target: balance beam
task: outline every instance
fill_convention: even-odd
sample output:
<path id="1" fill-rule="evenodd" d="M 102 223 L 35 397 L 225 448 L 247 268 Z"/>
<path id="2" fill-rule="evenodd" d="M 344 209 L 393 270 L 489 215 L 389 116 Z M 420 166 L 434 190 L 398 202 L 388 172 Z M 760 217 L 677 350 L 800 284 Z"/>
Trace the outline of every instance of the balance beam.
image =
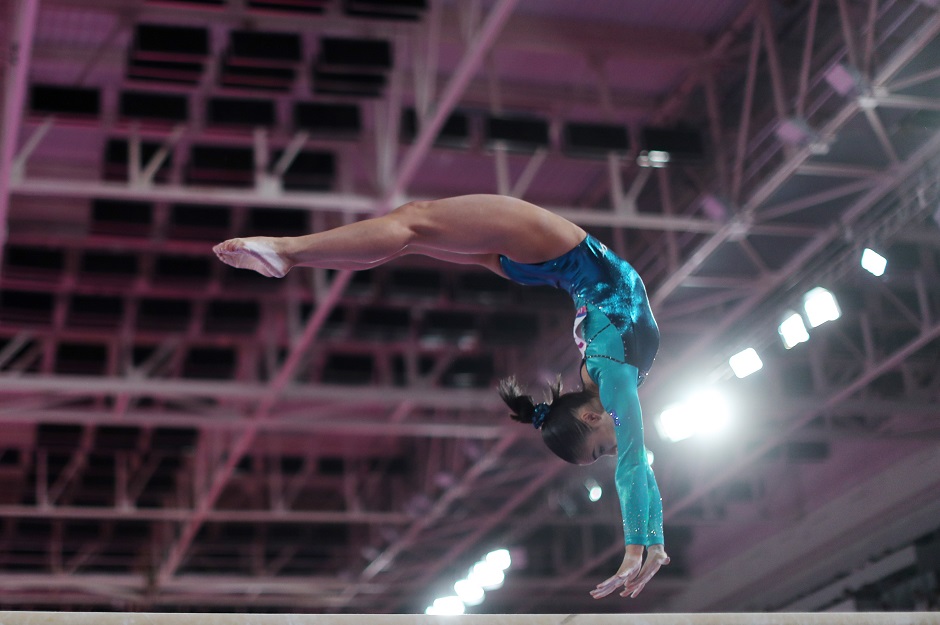
<path id="1" fill-rule="evenodd" d="M 456 616 L 394 615 L 246 614 L 124 613 L 0 611 L 0 625 L 364 625 L 634 625 L 937 625 L 940 621 L 940 614 L 928 612 L 796 613 L 715 613 L 693 614 L 624 614 L 466 615 Z"/>

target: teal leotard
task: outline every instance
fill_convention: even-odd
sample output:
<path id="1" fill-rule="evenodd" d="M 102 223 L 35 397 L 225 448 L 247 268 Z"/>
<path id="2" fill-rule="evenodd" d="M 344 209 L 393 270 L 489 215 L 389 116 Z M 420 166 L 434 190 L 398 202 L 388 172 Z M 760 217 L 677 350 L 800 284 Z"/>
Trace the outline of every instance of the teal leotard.
<path id="1" fill-rule="evenodd" d="M 659 346 L 659 333 L 642 280 L 632 266 L 612 253 L 603 243 L 588 235 L 579 245 L 556 259 L 536 264 L 522 264 L 500 255 L 501 268 L 511 280 L 528 285 L 545 284 L 566 290 L 574 301 L 576 312 L 574 331 L 575 341 L 584 356 L 588 375 L 598 385 L 601 403 L 614 419 L 618 450 L 615 480 L 621 505 L 625 544 L 663 544 L 663 517 L 660 493 L 646 454 L 641 411 L 637 389 L 649 370 Z"/>

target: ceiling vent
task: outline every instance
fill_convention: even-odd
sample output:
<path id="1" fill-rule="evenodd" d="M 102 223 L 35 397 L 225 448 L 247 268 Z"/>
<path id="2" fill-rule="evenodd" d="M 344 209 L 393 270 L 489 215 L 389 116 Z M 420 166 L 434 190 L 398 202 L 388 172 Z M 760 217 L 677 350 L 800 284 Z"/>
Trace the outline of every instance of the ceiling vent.
<path id="1" fill-rule="evenodd" d="M 251 208 L 248 213 L 246 230 L 259 235 L 286 236 L 309 234 L 310 230 L 308 221 L 309 211 L 294 209 L 260 208 Z"/>
<path id="2" fill-rule="evenodd" d="M 107 368 L 107 349 L 104 345 L 98 344 L 72 343 L 59 343 L 56 352 L 54 372 L 60 374 L 85 375 L 104 375 Z"/>
<path id="3" fill-rule="evenodd" d="M 52 319 L 53 307 L 53 296 L 48 293 L 3 289 L 0 293 L 0 321 L 13 324 L 26 325 L 49 325 Z"/>
<path id="4" fill-rule="evenodd" d="M 622 155 L 630 151 L 629 137 L 626 127 L 621 125 L 571 122 L 566 124 L 563 129 L 563 151 L 567 156 L 587 158 L 603 158 L 612 153 Z"/>
<path id="5" fill-rule="evenodd" d="M 119 200 L 94 200 L 92 207 L 92 220 L 91 229 L 93 233 L 98 234 L 145 237 L 149 235 L 151 227 L 153 207 L 149 203 Z"/>
<path id="6" fill-rule="evenodd" d="M 387 80 L 387 73 L 391 70 L 393 62 L 391 44 L 385 40 L 332 38 L 326 37 L 321 39 L 319 54 L 313 66 L 313 85 L 315 93 L 352 95 L 362 97 L 377 97 L 381 95 Z"/>
<path id="7" fill-rule="evenodd" d="M 332 0 L 248 0 L 247 4 L 248 8 L 262 11 L 281 12 L 289 12 L 309 14 L 323 14 Z"/>
<path id="8" fill-rule="evenodd" d="M 526 153 L 532 153 L 539 148 L 546 148 L 550 145 L 549 132 L 549 125 L 546 120 L 525 116 L 490 116 L 485 119 L 485 131 L 486 147 L 492 149 L 498 147 L 503 148 L 511 152 Z"/>
<path id="9" fill-rule="evenodd" d="M 116 329 L 120 324 L 124 310 L 123 300 L 117 297 L 82 295 L 75 295 L 70 298 L 67 321 L 69 326 L 76 327 L 102 329 Z"/>
<path id="10" fill-rule="evenodd" d="M 296 69 L 302 60 L 300 37 L 296 34 L 284 33 L 268 33 L 249 31 L 233 31 L 230 35 L 230 42 L 221 62 L 220 82 L 224 86 L 254 88 L 278 91 L 288 91 L 292 86 L 296 77 Z"/>
<path id="11" fill-rule="evenodd" d="M 168 332 L 183 331 L 188 328 L 192 312 L 192 304 L 189 300 L 145 298 L 140 301 L 138 308 L 136 326 L 143 331 L 159 331 Z"/>
<path id="12" fill-rule="evenodd" d="M 248 148 L 196 145 L 191 148 L 190 159 L 185 176 L 188 183 L 198 185 L 202 184 L 241 187 L 251 187 L 254 183 L 254 163 L 253 150 Z"/>
<path id="13" fill-rule="evenodd" d="M 99 252 L 85 252 L 81 260 L 80 273 L 86 277 L 94 279 L 96 282 L 104 279 L 121 282 L 132 281 L 138 276 L 138 255 L 127 253 Z"/>
<path id="14" fill-rule="evenodd" d="M 130 177 L 129 141 L 125 139 L 110 139 L 106 144 L 103 175 L 105 180 L 114 181 L 128 181 Z M 155 142 L 141 141 L 140 166 L 141 170 L 145 169 L 162 144 Z M 168 181 L 171 167 L 172 152 L 169 152 L 152 179 L 157 182 L 164 183 Z"/>
<path id="15" fill-rule="evenodd" d="M 304 130 L 317 137 L 322 137 L 348 139 L 357 139 L 361 131 L 361 116 L 359 106 L 354 104 L 341 104 L 311 103 L 296 103 L 294 109 L 294 125 L 297 130 Z"/>
<path id="16" fill-rule="evenodd" d="M 184 204 L 176 204 L 171 207 L 168 234 L 171 239 L 188 239 L 217 241 L 227 237 L 231 226 L 231 210 L 225 207 Z"/>
<path id="17" fill-rule="evenodd" d="M 58 281 L 64 269 L 64 252 L 60 249 L 49 249 L 10 245 L 7 245 L 4 250 L 5 259 L 3 265 L 5 275 L 31 279 L 32 280 L 49 282 Z"/>
<path id="18" fill-rule="evenodd" d="M 327 191 L 332 189 L 335 181 L 336 166 L 334 153 L 319 151 L 301 151 L 293 159 L 282 177 L 282 185 L 285 190 L 292 191 Z M 280 153 L 276 153 L 273 162 L 277 162 L 280 157 Z"/>
<path id="19" fill-rule="evenodd" d="M 230 379 L 234 376 L 236 356 L 234 349 L 226 348 L 202 348 L 196 347 L 188 351 L 183 367 L 183 377 L 197 379 Z"/>
<path id="20" fill-rule="evenodd" d="M 276 123 L 276 116 L 274 102 L 267 100 L 216 97 L 209 100 L 207 106 L 207 125 L 212 126 L 241 127 L 249 128 L 262 127 L 273 127 Z"/>
<path id="21" fill-rule="evenodd" d="M 188 100 L 186 96 L 133 91 L 121 92 L 119 109 L 120 117 L 125 120 L 135 120 L 151 122 L 158 122 L 179 123 L 188 121 Z"/>
<path id="22" fill-rule="evenodd" d="M 33 113 L 41 115 L 49 115 L 53 114 L 60 118 L 76 121 L 96 120 L 100 112 L 100 95 L 98 89 L 45 85 L 32 85 L 30 92 L 30 109 Z"/>
<path id="23" fill-rule="evenodd" d="M 470 145 L 470 125 L 468 115 L 462 112 L 454 111 L 446 120 L 440 129 L 434 143 L 436 147 L 467 149 Z M 402 112 L 401 127 L 401 139 L 409 144 L 414 141 L 420 131 L 416 109 L 408 108 Z"/>
<path id="24" fill-rule="evenodd" d="M 427 8 L 427 0 L 344 0 L 343 5 L 344 10 L 347 15 L 367 18 L 412 21 L 420 20 Z"/>
<path id="25" fill-rule="evenodd" d="M 220 301 L 209 302 L 204 322 L 204 331 L 207 335 L 216 334 L 236 334 L 251 335 L 256 331 L 260 318 L 260 309 L 257 301 L 238 301 L 230 300 Z"/>
<path id="26" fill-rule="evenodd" d="M 195 84 L 201 79 L 210 50 L 208 30 L 206 28 L 140 24 L 136 28 L 128 60 L 128 77 L 133 79 L 152 80 L 178 83 Z"/>
<path id="27" fill-rule="evenodd" d="M 648 127 L 643 129 L 641 136 L 641 158 L 646 158 L 656 166 L 661 166 L 666 163 L 694 164 L 704 161 L 704 146 L 701 133 L 693 129 L 669 129 Z"/>

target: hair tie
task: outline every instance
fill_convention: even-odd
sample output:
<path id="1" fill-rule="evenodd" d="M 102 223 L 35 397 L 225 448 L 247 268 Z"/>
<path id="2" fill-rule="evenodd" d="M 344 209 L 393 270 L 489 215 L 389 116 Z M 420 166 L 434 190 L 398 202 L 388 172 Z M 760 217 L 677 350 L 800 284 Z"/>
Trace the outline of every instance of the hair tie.
<path id="1" fill-rule="evenodd" d="M 544 422 L 550 411 L 550 405 L 546 403 L 539 403 L 534 406 L 534 412 L 532 424 L 535 429 L 540 429 Z"/>

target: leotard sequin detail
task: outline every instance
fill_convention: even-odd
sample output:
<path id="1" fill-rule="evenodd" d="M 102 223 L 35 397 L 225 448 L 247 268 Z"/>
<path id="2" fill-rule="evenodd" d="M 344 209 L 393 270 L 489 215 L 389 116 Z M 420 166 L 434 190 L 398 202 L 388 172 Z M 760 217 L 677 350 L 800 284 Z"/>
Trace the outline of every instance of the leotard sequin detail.
<path id="1" fill-rule="evenodd" d="M 602 404 L 614 420 L 618 451 L 615 479 L 622 512 L 625 544 L 663 544 L 663 518 L 661 497 L 645 450 L 642 418 L 637 389 L 651 367 L 659 345 L 659 331 L 651 311 L 645 287 L 633 267 L 615 255 L 602 243 L 588 235 L 580 244 L 562 256 L 539 264 L 522 264 L 500 255 L 500 264 L 507 277 L 518 283 L 528 285 L 549 285 L 567 291 L 574 301 L 576 313 L 574 328 L 575 342 L 585 359 L 588 374 L 597 383 Z"/>
<path id="2" fill-rule="evenodd" d="M 611 252 L 603 243 L 589 235 L 578 246 L 557 258 L 538 264 L 518 263 L 504 256 L 499 257 L 501 267 L 509 279 L 524 285 L 547 285 L 566 290 L 574 301 L 577 314 L 575 327 L 576 343 L 580 337 L 579 348 L 586 357 L 587 344 L 593 339 L 591 332 L 584 324 L 599 313 L 606 317 L 620 334 L 627 363 L 636 366 L 642 378 L 648 373 L 659 347 L 660 334 L 650 307 L 645 287 L 639 275 L 631 265 Z M 596 333 L 603 329 L 596 323 L 586 323 Z M 593 357 L 604 357 L 601 353 Z"/>

